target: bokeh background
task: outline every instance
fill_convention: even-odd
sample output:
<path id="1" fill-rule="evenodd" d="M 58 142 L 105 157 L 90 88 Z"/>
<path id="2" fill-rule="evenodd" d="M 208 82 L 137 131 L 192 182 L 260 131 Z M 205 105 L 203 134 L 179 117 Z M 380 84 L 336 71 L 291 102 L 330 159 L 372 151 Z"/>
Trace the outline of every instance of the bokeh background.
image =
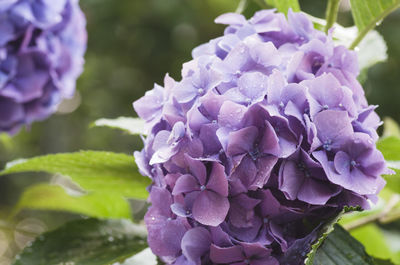
<path id="1" fill-rule="evenodd" d="M 0 168 L 3 168 L 6 162 L 16 159 L 51 153 L 76 151 L 86 149 L 131 153 L 141 147 L 140 139 L 108 128 L 91 128 L 90 123 L 99 118 L 115 118 L 121 116 L 135 116 L 131 103 L 140 97 L 156 83 L 162 84 L 163 77 L 167 72 L 175 79 L 180 80 L 180 70 L 182 63 L 191 59 L 191 49 L 221 34 L 224 27 L 213 23 L 214 18 L 223 13 L 234 11 L 240 0 L 81 0 L 81 7 L 87 15 L 89 40 L 84 73 L 79 80 L 77 86 L 78 90 L 75 97 L 62 105 L 58 113 L 45 121 L 31 125 L 12 138 L 0 134 Z M 23 188 L 39 181 L 45 181 L 46 177 L 34 179 L 30 176 L 0 176 L 0 265 L 7 265 L 16 253 L 22 248 L 38 233 L 54 227 L 67 220 L 78 217 L 71 215 L 28 211 L 21 213 L 11 226 L 3 220 L 18 198 Z M 398 11 L 389 16 L 377 29 L 382 34 L 388 45 L 388 61 L 374 66 L 369 70 L 367 79 L 364 84 L 369 102 L 380 106 L 377 111 L 382 117 L 389 116 L 400 122 L 400 109 L 398 105 L 400 97 L 400 12 Z M 327 1 L 299 0 L 303 10 L 317 17 L 323 17 Z M 343 0 L 338 21 L 345 26 L 353 25 L 348 4 Z M 259 7 L 252 2 L 245 11 L 246 16 L 251 16 Z"/>

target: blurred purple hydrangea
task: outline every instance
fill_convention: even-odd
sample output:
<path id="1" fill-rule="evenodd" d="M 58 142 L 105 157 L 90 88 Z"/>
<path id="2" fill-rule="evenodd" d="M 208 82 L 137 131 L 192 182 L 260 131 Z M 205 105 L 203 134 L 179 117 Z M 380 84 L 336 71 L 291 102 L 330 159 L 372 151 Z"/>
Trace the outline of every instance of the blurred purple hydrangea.
<path id="1" fill-rule="evenodd" d="M 76 80 L 82 71 L 84 61 L 83 56 L 86 49 L 87 36 L 85 27 L 86 23 L 84 16 L 78 5 L 78 0 L 2 0 L 0 4 L 0 132 L 16 133 L 22 125 L 28 125 L 37 120 L 42 120 L 54 112 L 62 99 L 71 97 L 74 93 Z"/>
<path id="2" fill-rule="evenodd" d="M 134 103 L 135 110 L 147 124 L 143 150 L 134 154 L 142 174 L 150 177 L 153 181 L 150 191 L 151 206 L 145 217 L 149 244 L 153 252 L 168 264 L 284 264 L 301 265 L 321 223 L 336 215 L 346 206 L 369 207 L 385 183 L 380 175 L 388 171 L 382 154 L 376 149 L 377 129 L 381 122 L 374 110 L 376 106 L 368 106 L 362 87 L 356 78 L 359 73 L 356 54 L 342 46 L 335 46 L 331 36 L 316 30 L 304 14 L 289 12 L 288 18 L 272 10 L 258 11 L 249 21 L 239 14 L 228 13 L 217 18 L 215 22 L 228 25 L 224 35 L 194 49 L 192 60 L 183 65 L 181 82 L 166 75 L 164 87 L 157 85 L 143 97 Z"/>

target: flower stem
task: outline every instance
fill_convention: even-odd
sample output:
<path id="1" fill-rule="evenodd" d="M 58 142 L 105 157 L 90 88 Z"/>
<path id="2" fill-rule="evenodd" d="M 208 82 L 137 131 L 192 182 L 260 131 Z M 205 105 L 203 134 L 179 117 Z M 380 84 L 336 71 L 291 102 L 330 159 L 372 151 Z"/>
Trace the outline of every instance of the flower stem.
<path id="1" fill-rule="evenodd" d="M 389 200 L 385 207 L 382 211 L 372 215 L 361 218 L 350 223 L 344 225 L 344 228 L 349 231 L 371 223 L 377 222 L 388 223 L 389 219 L 391 221 L 397 220 L 395 219 L 400 218 L 400 214 L 394 215 L 388 215 L 392 210 L 400 201 L 400 195 L 396 194 L 389 199 Z"/>
<path id="2" fill-rule="evenodd" d="M 337 19 L 338 9 L 339 11 L 339 5 L 341 0 L 329 0 L 327 5 L 326 14 L 326 20 L 327 22 L 325 28 L 325 33 L 328 33 L 329 29 L 333 26 Z"/>
<path id="3" fill-rule="evenodd" d="M 243 13 L 243 12 L 246 8 L 248 4 L 248 0 L 240 0 L 239 4 L 235 12 L 236 13 L 240 14 Z"/>

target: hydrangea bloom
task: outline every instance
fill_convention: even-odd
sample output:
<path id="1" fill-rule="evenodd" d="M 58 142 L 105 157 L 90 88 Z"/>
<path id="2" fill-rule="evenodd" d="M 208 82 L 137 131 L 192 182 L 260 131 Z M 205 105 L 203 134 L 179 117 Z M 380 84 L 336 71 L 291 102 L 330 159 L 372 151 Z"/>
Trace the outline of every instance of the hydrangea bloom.
<path id="1" fill-rule="evenodd" d="M 134 103 L 135 110 L 146 122 L 147 135 L 143 151 L 134 153 L 142 174 L 153 179 L 153 184 L 149 189 L 151 206 L 145 218 L 149 234 L 148 240 L 152 251 L 168 264 L 291 264 L 301 264 L 320 224 L 338 213 L 345 206 L 359 206 L 367 208 L 385 184 L 380 175 L 388 170 L 382 155 L 375 147 L 377 136 L 376 129 L 381 123 L 373 107 L 367 104 L 363 90 L 356 78 L 359 72 L 355 53 L 342 46 L 335 46 L 330 36 L 314 29 L 312 24 L 304 14 L 289 12 L 287 21 L 285 16 L 272 10 L 258 11 L 249 21 L 239 14 L 224 14 L 215 21 L 227 25 L 224 35 L 194 49 L 192 60 L 183 65 L 181 82 L 175 81 L 166 75 L 164 87 L 157 85 L 143 97 Z"/>
<path id="2" fill-rule="evenodd" d="M 31 123 L 36 120 L 44 119 L 54 112 L 60 100 L 73 96 L 76 80 L 82 71 L 83 63 L 83 57 L 86 47 L 86 41 L 85 18 L 78 5 L 78 0 L 9 0 L 0 2 L 0 132 L 15 133 L 22 125 Z"/>

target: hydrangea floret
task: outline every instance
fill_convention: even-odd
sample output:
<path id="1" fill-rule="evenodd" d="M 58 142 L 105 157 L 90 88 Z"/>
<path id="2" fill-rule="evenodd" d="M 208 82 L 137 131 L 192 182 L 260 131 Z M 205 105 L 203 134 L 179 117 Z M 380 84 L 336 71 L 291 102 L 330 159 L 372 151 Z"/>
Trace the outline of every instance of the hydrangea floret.
<path id="1" fill-rule="evenodd" d="M 78 5 L 78 0 L 8 0 L 0 2 L 0 131 L 12 134 L 18 131 L 22 125 L 28 125 L 37 120 L 45 119 L 56 110 L 57 106 L 63 99 L 72 97 L 74 93 L 76 80 L 82 71 L 84 61 L 83 56 L 86 49 L 87 36 L 85 28 L 86 24 L 84 16 Z"/>
<path id="2" fill-rule="evenodd" d="M 154 182 L 149 188 L 151 205 L 145 217 L 150 248 L 167 264 L 251 264 L 255 265 L 302 264 L 318 229 L 322 223 L 337 215 L 346 206 L 360 206 L 366 210 L 386 183 L 380 175 L 388 171 L 382 154 L 374 147 L 378 136 L 376 130 L 381 124 L 373 106 L 368 105 L 362 88 L 357 79 L 359 72 L 356 53 L 342 46 L 335 46 L 331 35 L 318 31 L 304 14 L 289 11 L 288 18 L 274 10 L 261 10 L 247 21 L 241 14 L 228 13 L 217 18 L 216 23 L 227 25 L 224 35 L 193 49 L 193 59 L 183 65 L 181 82 L 166 75 L 163 87 L 157 85 L 134 103 L 135 110 L 146 123 L 146 134 L 143 150 L 134 154 L 142 174 L 150 177 Z M 297 250 L 298 256 L 291 255 Z"/>

